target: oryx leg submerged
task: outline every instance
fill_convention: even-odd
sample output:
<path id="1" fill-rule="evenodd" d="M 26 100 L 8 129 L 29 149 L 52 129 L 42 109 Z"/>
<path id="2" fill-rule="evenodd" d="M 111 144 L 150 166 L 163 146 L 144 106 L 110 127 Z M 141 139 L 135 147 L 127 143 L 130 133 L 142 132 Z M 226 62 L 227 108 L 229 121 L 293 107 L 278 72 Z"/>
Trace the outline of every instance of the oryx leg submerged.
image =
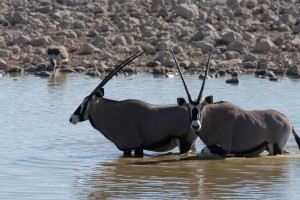
<path id="1" fill-rule="evenodd" d="M 184 85 L 188 98 L 189 102 L 187 102 L 182 98 L 178 98 L 178 104 L 187 108 L 190 114 L 191 126 L 195 133 L 199 136 L 206 146 L 202 152 L 225 155 L 236 156 L 256 156 L 266 150 L 272 155 L 283 154 L 285 146 L 291 133 L 293 134 L 299 148 L 300 150 L 300 137 L 297 135 L 287 117 L 275 110 L 255 110 L 251 111 L 245 110 L 229 102 L 221 102 L 213 103 L 213 96 L 207 96 L 203 102 L 201 102 L 201 98 L 204 86 L 204 80 L 197 100 L 192 100 L 174 54 L 172 54 Z M 209 66 L 210 53 L 206 68 L 205 76 L 206 76 Z"/>
<path id="2" fill-rule="evenodd" d="M 131 57 L 123 62 L 102 81 L 94 90 L 90 95 L 86 97 L 70 118 L 70 122 L 74 124 L 82 121 L 89 120 L 92 126 L 101 132 L 104 136 L 115 144 L 119 150 L 123 151 L 125 156 L 130 156 L 133 150 L 136 156 L 143 156 L 143 150 L 147 150 L 159 152 L 163 152 L 171 150 L 179 145 L 180 153 L 185 153 L 194 148 L 194 144 L 198 136 L 190 129 L 189 123 L 189 116 L 186 108 L 175 105 L 154 105 L 138 100 L 132 100 L 116 101 L 104 98 L 104 90 L 103 86 L 120 70 L 127 64 L 144 52 L 139 51 Z"/>

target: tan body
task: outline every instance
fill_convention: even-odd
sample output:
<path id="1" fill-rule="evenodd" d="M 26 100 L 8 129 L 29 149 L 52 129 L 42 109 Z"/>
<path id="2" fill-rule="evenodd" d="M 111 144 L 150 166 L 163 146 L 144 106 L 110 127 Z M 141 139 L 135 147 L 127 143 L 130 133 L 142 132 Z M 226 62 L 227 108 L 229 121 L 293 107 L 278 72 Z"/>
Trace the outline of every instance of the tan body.
<path id="1" fill-rule="evenodd" d="M 219 102 L 221 103 L 206 104 L 202 110 L 202 125 L 201 130 L 197 133 L 206 146 L 218 145 L 220 147 L 227 153 L 233 152 L 238 153 L 246 152 L 266 142 L 268 145 L 267 149 L 271 155 L 281 153 L 288 140 L 289 136 L 293 132 L 294 136 L 296 137 L 292 126 L 287 117 L 275 110 L 245 110 L 229 102 Z M 299 146 L 299 137 L 296 140 Z M 258 155 L 261 151 L 257 151 Z"/>
<path id="2" fill-rule="evenodd" d="M 102 134 L 116 145 L 119 149 L 123 151 L 141 149 L 161 152 L 173 149 L 177 146 L 176 140 L 179 140 L 180 153 L 184 153 L 193 148 L 197 135 L 191 130 L 190 125 L 189 114 L 186 108 L 175 105 L 154 105 L 138 100 L 133 100 L 115 101 L 103 98 L 95 98 L 90 101 L 88 111 L 87 109 L 88 118 L 95 129 L 99 130 Z"/>

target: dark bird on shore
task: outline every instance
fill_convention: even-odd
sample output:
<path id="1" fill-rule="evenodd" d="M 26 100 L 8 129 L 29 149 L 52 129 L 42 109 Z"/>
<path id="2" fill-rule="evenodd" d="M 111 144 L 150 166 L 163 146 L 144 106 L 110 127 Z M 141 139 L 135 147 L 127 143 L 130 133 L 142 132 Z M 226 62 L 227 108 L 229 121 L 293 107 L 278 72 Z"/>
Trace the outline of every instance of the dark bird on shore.
<path id="1" fill-rule="evenodd" d="M 69 55 L 65 47 L 63 46 L 51 46 L 53 47 L 49 47 L 47 51 L 48 57 L 49 60 L 53 68 L 53 72 L 54 74 L 58 63 L 60 64 L 63 63 L 67 63 L 69 59 Z"/>

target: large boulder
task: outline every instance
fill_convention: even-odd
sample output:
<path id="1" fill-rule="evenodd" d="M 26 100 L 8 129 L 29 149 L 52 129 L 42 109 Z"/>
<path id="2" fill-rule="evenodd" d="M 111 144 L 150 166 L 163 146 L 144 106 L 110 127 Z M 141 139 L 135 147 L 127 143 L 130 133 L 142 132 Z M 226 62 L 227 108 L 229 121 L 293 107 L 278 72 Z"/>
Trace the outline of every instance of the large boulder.
<path id="1" fill-rule="evenodd" d="M 179 5 L 178 4 L 177 11 L 177 15 L 181 16 L 182 17 L 187 19 L 191 19 L 197 17 L 199 14 L 198 6 L 196 5 L 190 5 L 183 3 Z"/>
<path id="2" fill-rule="evenodd" d="M 254 51 L 260 53 L 265 53 L 271 51 L 275 45 L 274 44 L 268 37 L 259 37 L 256 42 L 256 44 L 254 48 Z"/>

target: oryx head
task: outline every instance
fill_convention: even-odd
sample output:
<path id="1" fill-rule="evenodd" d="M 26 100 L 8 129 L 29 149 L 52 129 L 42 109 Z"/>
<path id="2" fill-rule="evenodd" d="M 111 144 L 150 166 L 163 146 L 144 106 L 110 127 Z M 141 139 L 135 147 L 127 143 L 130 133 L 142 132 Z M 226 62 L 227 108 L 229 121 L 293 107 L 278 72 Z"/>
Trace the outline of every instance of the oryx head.
<path id="1" fill-rule="evenodd" d="M 125 60 L 112 71 L 105 77 L 102 81 L 94 90 L 90 95 L 85 98 L 75 111 L 71 116 L 69 120 L 70 122 L 74 124 L 87 120 L 89 116 L 89 109 L 91 101 L 92 100 L 95 98 L 102 98 L 104 95 L 104 86 L 115 74 L 132 61 L 136 58 L 143 54 L 145 52 L 142 50 L 140 50 L 127 59 Z"/>
<path id="2" fill-rule="evenodd" d="M 197 99 L 193 100 L 190 95 L 184 79 L 180 68 L 178 64 L 175 56 L 173 52 L 172 53 L 174 59 L 183 83 L 185 89 L 188 97 L 188 102 L 183 98 L 181 97 L 177 98 L 177 104 L 180 106 L 187 106 L 190 114 L 191 126 L 194 131 L 197 132 L 201 129 L 201 125 L 200 121 L 201 117 L 201 113 L 203 106 L 207 104 L 212 102 L 212 96 L 207 97 L 202 103 L 201 101 L 202 95 L 204 88 L 206 78 L 209 66 L 210 59 L 212 52 L 212 50 L 209 55 L 207 64 L 205 74 L 200 91 Z"/>

